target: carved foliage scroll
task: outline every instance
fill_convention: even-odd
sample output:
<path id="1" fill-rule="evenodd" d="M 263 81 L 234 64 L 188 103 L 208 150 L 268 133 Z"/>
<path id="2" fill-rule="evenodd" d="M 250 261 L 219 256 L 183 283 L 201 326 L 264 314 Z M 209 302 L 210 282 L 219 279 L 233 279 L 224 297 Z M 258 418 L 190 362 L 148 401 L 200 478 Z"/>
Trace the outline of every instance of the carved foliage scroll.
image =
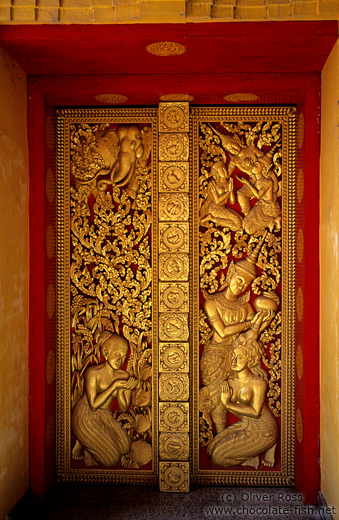
<path id="1" fill-rule="evenodd" d="M 63 426 L 70 429 L 72 454 L 65 453 L 64 464 L 71 474 L 81 471 L 82 479 L 92 480 L 91 468 L 103 469 L 112 481 L 118 473 L 123 481 L 143 480 L 154 471 L 154 447 L 152 443 L 153 400 L 152 377 L 153 356 L 152 347 L 152 179 L 154 168 L 154 119 L 148 111 L 143 118 L 131 111 L 122 117 L 111 111 L 94 123 L 91 117 L 81 117 L 81 111 L 63 112 L 59 126 L 64 128 L 63 155 L 59 152 L 64 168 L 69 167 L 69 176 L 63 187 L 64 203 L 63 211 L 69 205 L 69 229 L 62 229 L 66 240 L 70 240 L 69 265 L 69 293 L 66 297 L 67 304 L 62 319 L 65 329 L 70 322 L 70 331 L 65 333 L 64 338 L 69 338 L 70 374 L 60 382 L 69 394 L 69 410 L 65 409 Z M 140 477 L 133 477 L 133 471 L 141 471 Z"/>

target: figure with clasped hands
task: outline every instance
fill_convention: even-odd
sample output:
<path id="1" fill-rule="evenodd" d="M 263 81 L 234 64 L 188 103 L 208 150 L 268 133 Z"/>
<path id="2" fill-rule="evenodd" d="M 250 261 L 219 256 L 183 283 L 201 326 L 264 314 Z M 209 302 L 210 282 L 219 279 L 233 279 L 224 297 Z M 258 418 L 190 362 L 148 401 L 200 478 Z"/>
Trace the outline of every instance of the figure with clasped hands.
<path id="1" fill-rule="evenodd" d="M 120 463 L 121 457 L 130 451 L 131 442 L 126 432 L 118 421 L 114 419 L 109 406 L 116 397 L 119 409 L 125 413 L 128 409 L 130 402 L 132 389 L 137 385 L 137 380 L 126 371 L 121 368 L 125 362 L 129 347 L 125 339 L 108 331 L 104 331 L 99 335 L 98 343 L 105 362 L 88 367 L 85 373 L 85 392 L 73 408 L 72 413 L 72 430 L 76 437 L 76 441 L 72 451 L 72 457 L 76 460 L 85 459 L 86 465 L 99 465 L 107 467 L 113 467 Z"/>
<path id="2" fill-rule="evenodd" d="M 261 310 L 261 316 L 252 328 L 240 335 L 234 340 L 231 361 L 231 369 L 235 375 L 224 381 L 222 387 L 221 401 L 227 411 L 240 418 L 239 421 L 225 428 L 222 432 L 217 434 L 207 449 L 211 462 L 222 467 L 228 467 L 241 465 L 254 467 L 258 469 L 260 462 L 259 456 L 262 452 L 266 452 L 262 464 L 267 467 L 273 467 L 275 462 L 275 453 L 278 430 L 277 421 L 265 403 L 267 388 L 267 376 L 265 371 L 261 366 L 261 360 L 263 349 L 261 342 L 256 340 L 264 314 Z"/>

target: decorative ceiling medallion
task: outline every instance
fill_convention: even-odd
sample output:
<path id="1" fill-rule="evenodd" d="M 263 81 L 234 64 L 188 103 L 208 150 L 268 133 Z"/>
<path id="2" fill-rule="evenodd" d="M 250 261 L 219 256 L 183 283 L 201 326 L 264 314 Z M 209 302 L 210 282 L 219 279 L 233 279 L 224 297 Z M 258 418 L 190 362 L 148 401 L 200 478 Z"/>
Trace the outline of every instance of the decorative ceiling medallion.
<path id="1" fill-rule="evenodd" d="M 95 96 L 96 101 L 105 104 L 120 104 L 124 103 L 129 100 L 126 96 L 118 94 L 100 94 Z"/>
<path id="2" fill-rule="evenodd" d="M 185 101 L 192 102 L 194 101 L 194 97 L 188 94 L 177 94 L 173 93 L 175 94 L 166 94 L 159 97 L 160 101 Z"/>
<path id="3" fill-rule="evenodd" d="M 154 55 L 163 57 L 172 56 L 176 56 L 184 54 L 187 50 L 186 46 L 177 42 L 165 41 L 161 41 L 159 42 L 155 42 L 150 44 L 146 47 L 146 51 Z"/>
<path id="4" fill-rule="evenodd" d="M 255 94 L 249 93 L 234 93 L 232 94 L 226 95 L 222 98 L 226 101 L 231 102 L 251 102 L 256 101 L 260 98 Z"/>

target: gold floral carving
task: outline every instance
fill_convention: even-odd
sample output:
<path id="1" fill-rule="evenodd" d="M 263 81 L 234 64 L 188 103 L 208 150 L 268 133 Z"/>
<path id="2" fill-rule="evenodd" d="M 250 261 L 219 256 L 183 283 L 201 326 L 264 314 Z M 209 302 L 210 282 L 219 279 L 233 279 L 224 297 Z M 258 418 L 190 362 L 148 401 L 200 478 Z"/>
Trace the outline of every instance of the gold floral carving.
<path id="1" fill-rule="evenodd" d="M 159 431 L 163 432 L 167 432 L 171 431 L 176 432 L 189 432 L 189 403 L 171 402 L 160 402 L 159 405 Z"/>
<path id="2" fill-rule="evenodd" d="M 181 372 L 189 372 L 189 347 L 188 343 L 160 343 L 159 346 L 160 350 L 159 363 L 159 371 L 162 372 L 174 371 Z"/>
<path id="3" fill-rule="evenodd" d="M 225 95 L 223 99 L 226 101 L 231 102 L 239 103 L 240 102 L 253 102 L 258 100 L 259 98 L 256 94 L 250 93 L 235 93 L 231 94 Z"/>
<path id="4" fill-rule="evenodd" d="M 161 96 L 160 97 L 160 101 L 186 101 L 190 102 L 194 101 L 194 97 L 188 94 L 181 94 L 175 93 L 173 94 L 165 94 Z"/>
<path id="5" fill-rule="evenodd" d="M 46 380 L 49 385 L 53 382 L 55 374 L 56 363 L 55 359 L 55 355 L 53 350 L 49 350 L 46 361 Z"/>
<path id="6" fill-rule="evenodd" d="M 55 310 L 56 302 L 56 298 L 55 289 L 53 284 L 49 284 L 47 289 L 46 298 L 46 310 L 48 318 L 52 318 L 54 314 Z"/>
<path id="7" fill-rule="evenodd" d="M 170 310 L 175 311 L 188 312 L 189 306 L 188 283 L 160 283 L 160 312 L 165 312 Z"/>
<path id="8" fill-rule="evenodd" d="M 165 281 L 173 280 L 180 281 L 184 281 L 188 280 L 189 270 L 189 258 L 187 254 L 161 254 L 159 258 L 160 270 L 160 275 L 159 273 L 160 280 Z"/>
<path id="9" fill-rule="evenodd" d="M 188 314 L 178 313 L 161 313 L 159 319 L 159 329 L 160 327 L 159 336 L 161 341 L 187 341 L 189 336 L 188 321 Z"/>
<path id="10" fill-rule="evenodd" d="M 300 168 L 298 172 L 297 179 L 297 189 L 296 187 L 297 197 L 298 203 L 301 203 L 303 201 L 304 193 L 304 174 L 303 169 Z"/>
<path id="11" fill-rule="evenodd" d="M 160 183 L 159 189 L 162 193 L 162 191 L 188 191 L 188 163 L 183 162 L 179 163 L 159 163 Z"/>
<path id="12" fill-rule="evenodd" d="M 303 354 L 302 349 L 300 345 L 297 346 L 296 355 L 296 368 L 298 379 L 301 380 L 303 376 Z"/>
<path id="13" fill-rule="evenodd" d="M 160 462 L 159 465 L 159 485 L 160 491 L 167 492 L 189 492 L 189 463 L 185 462 Z"/>
<path id="14" fill-rule="evenodd" d="M 54 228 L 51 224 L 47 227 L 46 234 L 46 252 L 49 259 L 51 259 L 53 256 L 55 252 L 55 233 Z"/>
<path id="15" fill-rule="evenodd" d="M 188 433 L 171 433 L 165 432 L 160 434 L 159 439 L 159 455 L 161 460 L 166 460 L 183 461 L 188 460 L 189 456 L 189 437 Z"/>
<path id="16" fill-rule="evenodd" d="M 159 217 L 160 221 L 177 221 L 188 220 L 189 214 L 189 202 L 188 195 L 183 193 L 179 194 L 165 193 L 167 194 L 159 194 Z"/>
<path id="17" fill-rule="evenodd" d="M 301 263 L 303 259 L 304 251 L 304 237 L 302 228 L 299 228 L 298 232 L 297 233 L 297 238 L 296 249 L 298 262 Z"/>
<path id="18" fill-rule="evenodd" d="M 297 439 L 300 445 L 302 443 L 303 439 L 303 423 L 302 414 L 300 408 L 298 408 L 296 414 L 296 429 Z"/>
<path id="19" fill-rule="evenodd" d="M 153 55 L 162 57 L 175 56 L 181 55 L 185 53 L 187 49 L 185 45 L 177 42 L 167 41 L 159 41 L 148 45 L 146 48 L 146 51 Z"/>
<path id="20" fill-rule="evenodd" d="M 63 480 L 69 480 L 154 483 L 157 470 L 157 460 L 154 456 L 157 445 L 157 431 L 153 431 L 153 418 L 157 422 L 157 388 L 152 387 L 153 372 L 152 363 L 158 368 L 157 336 L 152 330 L 152 291 L 158 292 L 157 277 L 153 276 L 151 257 L 157 258 L 158 238 L 153 229 L 152 188 L 155 182 L 155 154 L 157 142 L 155 131 L 157 121 L 155 109 L 65 109 L 59 111 L 58 136 L 61 143 L 58 152 L 58 263 L 59 275 L 58 296 L 60 332 L 58 340 L 58 443 L 58 475 Z M 105 401 L 96 402 L 108 383 L 112 388 Z M 100 384 L 94 387 L 89 384 L 95 374 Z M 73 458 L 80 467 L 81 471 L 75 474 Z M 93 408 L 88 407 L 87 397 L 91 400 Z M 93 474 L 93 459 L 97 465 Z M 72 449 L 72 460 L 69 455 L 70 445 Z M 111 371 L 112 365 L 119 369 Z"/>
<path id="21" fill-rule="evenodd" d="M 177 224 L 165 224 L 161 223 L 159 226 L 160 236 L 160 245 L 159 249 L 161 253 L 166 252 L 181 252 L 188 253 L 189 247 L 188 239 L 189 235 L 189 228 L 188 223 L 184 223 Z"/>
<path id="22" fill-rule="evenodd" d="M 45 186 L 45 190 L 48 202 L 52 203 L 55 197 L 55 178 L 53 170 L 49 168 L 46 173 Z"/>
<path id="23" fill-rule="evenodd" d="M 187 161 L 189 156 L 189 144 L 188 135 L 184 133 L 167 133 L 159 135 L 159 161 Z"/>
<path id="24" fill-rule="evenodd" d="M 304 115 L 301 113 L 299 116 L 298 120 L 297 129 L 297 140 L 298 148 L 301 149 L 303 145 L 304 141 L 305 127 Z"/>
<path id="25" fill-rule="evenodd" d="M 303 317 L 304 309 L 304 299 L 303 292 L 301 287 L 298 287 L 297 291 L 296 302 L 297 317 L 298 321 L 302 321 Z"/>
<path id="26" fill-rule="evenodd" d="M 159 132 L 189 132 L 189 104 L 183 102 L 181 103 L 177 102 L 175 103 L 161 103 L 159 106 Z"/>
<path id="27" fill-rule="evenodd" d="M 112 94 L 106 93 L 108 94 L 99 94 L 95 96 L 95 100 L 100 103 L 107 104 L 107 105 L 122 104 L 128 101 L 128 97 L 124 95 L 110 93 Z"/>
<path id="28" fill-rule="evenodd" d="M 159 398 L 164 401 L 187 401 L 189 398 L 189 381 L 187 373 L 181 373 L 164 373 L 160 375 L 159 382 Z"/>
<path id="29" fill-rule="evenodd" d="M 227 474 L 228 482 L 242 484 L 293 481 L 294 436 L 282 421 L 282 429 L 274 416 L 290 417 L 290 424 L 294 424 L 293 379 L 294 348 L 294 327 L 296 310 L 296 295 L 294 291 L 295 267 L 295 108 L 209 108 L 192 108 L 193 150 L 199 149 L 198 158 L 193 165 L 193 215 L 199 222 L 198 232 L 193 232 L 193 242 L 198 242 L 192 279 L 201 285 L 193 298 L 196 303 L 193 328 L 199 327 L 199 354 L 193 354 L 194 369 L 199 373 L 194 382 L 194 404 L 199 403 L 199 414 L 193 415 L 194 431 L 194 445 L 193 478 L 196 483 L 221 483 Z M 262 405 L 267 407 L 267 414 L 258 414 L 255 419 L 248 420 L 241 381 L 237 376 L 242 371 L 247 373 L 247 383 L 254 393 L 262 386 L 265 398 L 261 392 Z M 276 466 L 277 437 L 281 437 L 281 458 L 288 461 L 287 470 L 280 471 Z M 208 473 L 202 463 L 202 453 L 221 469 Z M 237 96 L 224 98 L 230 102 L 257 101 L 257 97 L 243 96 L 240 92 Z M 242 442 L 241 420 L 246 422 L 246 442 Z M 233 469 L 239 462 L 250 469 L 239 472 Z M 282 334 L 282 326 L 289 328 L 290 335 Z M 229 419 L 229 415 L 240 418 L 240 423 Z M 238 365 L 237 355 L 245 356 Z M 267 442 L 260 445 L 262 433 Z M 199 442 L 200 448 L 198 454 L 196 446 Z M 273 472 L 264 469 L 273 468 Z"/>

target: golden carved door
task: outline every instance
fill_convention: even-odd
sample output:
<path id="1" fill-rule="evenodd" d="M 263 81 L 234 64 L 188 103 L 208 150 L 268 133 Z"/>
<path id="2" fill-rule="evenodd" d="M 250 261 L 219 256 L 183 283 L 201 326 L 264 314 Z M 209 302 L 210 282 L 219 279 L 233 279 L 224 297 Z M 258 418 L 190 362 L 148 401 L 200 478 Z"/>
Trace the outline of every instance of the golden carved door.
<path id="1" fill-rule="evenodd" d="M 59 480 L 159 484 L 161 491 L 188 491 L 190 482 L 209 484 L 291 485 L 294 477 L 294 379 L 295 109 L 288 107 L 237 108 L 191 107 L 185 102 L 161 103 L 157 109 L 64 109 L 58 111 L 58 352 L 57 461 Z"/>

